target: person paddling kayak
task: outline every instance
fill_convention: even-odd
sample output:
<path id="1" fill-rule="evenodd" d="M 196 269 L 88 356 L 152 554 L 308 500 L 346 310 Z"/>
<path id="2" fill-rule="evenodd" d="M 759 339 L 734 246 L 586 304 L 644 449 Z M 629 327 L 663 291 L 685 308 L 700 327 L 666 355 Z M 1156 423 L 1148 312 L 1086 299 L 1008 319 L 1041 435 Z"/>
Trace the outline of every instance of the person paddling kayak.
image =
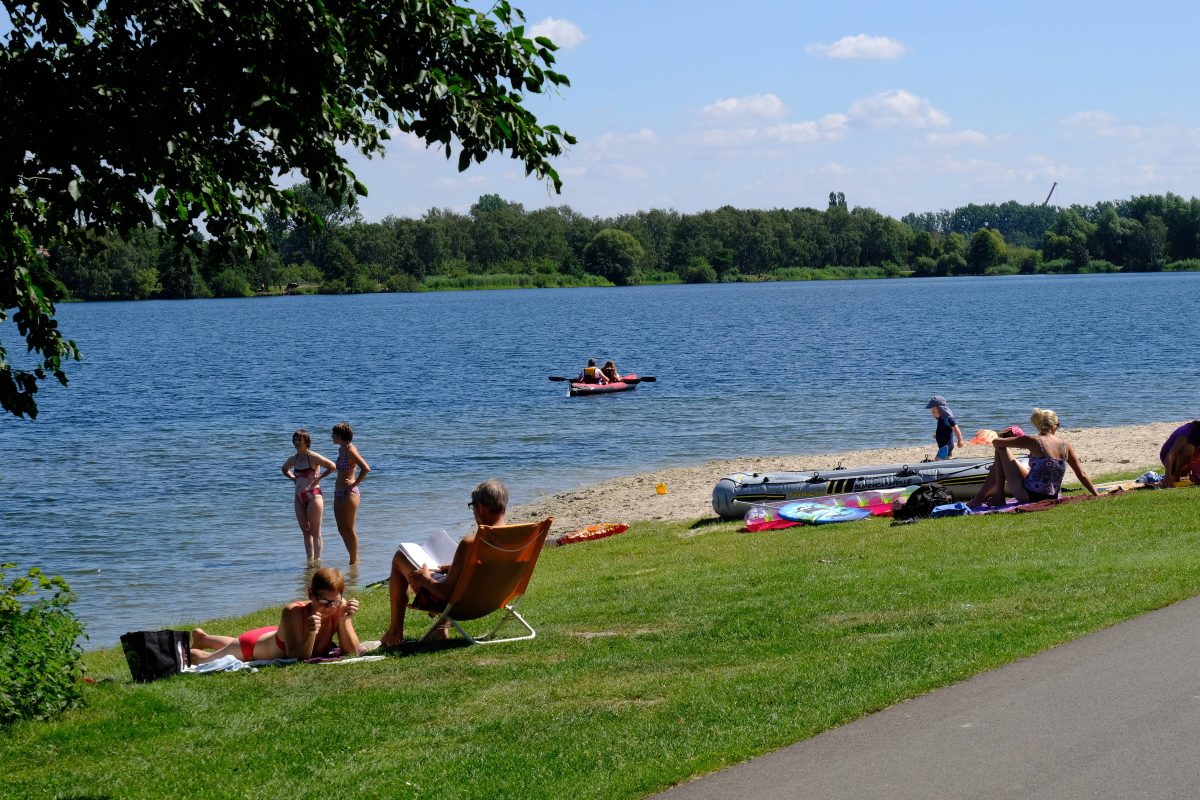
<path id="1" fill-rule="evenodd" d="M 607 384 L 609 380 L 597 365 L 594 358 L 588 359 L 587 365 L 575 382 L 589 384 Z"/>

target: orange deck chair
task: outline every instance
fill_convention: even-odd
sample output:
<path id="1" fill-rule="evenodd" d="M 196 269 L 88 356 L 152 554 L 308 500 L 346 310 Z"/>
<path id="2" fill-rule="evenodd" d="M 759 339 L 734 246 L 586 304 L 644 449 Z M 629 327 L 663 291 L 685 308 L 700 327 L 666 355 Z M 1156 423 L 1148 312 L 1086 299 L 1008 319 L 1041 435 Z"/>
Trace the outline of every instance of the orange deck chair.
<path id="1" fill-rule="evenodd" d="M 552 516 L 540 522 L 493 527 L 480 526 L 467 553 L 461 574 L 445 605 L 413 602 L 408 608 L 441 614 L 420 640 L 425 642 L 443 620 L 448 620 L 471 644 L 488 644 L 533 639 L 536 635 L 534 628 L 514 609 L 525 592 L 553 520 Z M 492 630 L 481 636 L 472 636 L 459 623 L 479 619 L 502 610 L 506 612 Z M 510 619 L 515 619 L 527 630 L 527 634 L 495 639 L 496 632 Z"/>

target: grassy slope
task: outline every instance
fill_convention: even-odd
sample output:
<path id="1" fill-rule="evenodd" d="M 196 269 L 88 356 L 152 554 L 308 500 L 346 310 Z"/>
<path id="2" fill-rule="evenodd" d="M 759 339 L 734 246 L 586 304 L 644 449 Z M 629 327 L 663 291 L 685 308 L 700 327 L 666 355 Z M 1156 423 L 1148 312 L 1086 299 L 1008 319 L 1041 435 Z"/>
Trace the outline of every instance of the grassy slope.
<path id="1" fill-rule="evenodd" d="M 1145 492 L 1033 514 L 938 520 L 893 529 L 884 520 L 753 534 L 736 533 L 736 525 L 641 524 L 620 537 L 545 552 L 523 610 L 539 630 L 538 640 L 510 645 L 428 651 L 359 666 L 305 666 L 243 674 L 183 677 L 143 686 L 131 684 L 119 651 L 88 654 L 90 674 L 116 678 L 88 690 L 87 706 L 51 723 L 15 725 L 0 741 L 0 796 L 53 797 L 326 797 L 336 794 L 399 797 L 636 797 L 785 745 L 880 708 L 1200 592 L 1200 492 Z M 385 597 L 376 590 L 365 595 L 360 631 L 374 637 L 386 626 Z M 244 620 L 213 623 L 209 630 L 235 633 L 278 612 L 261 612 Z M 410 634 L 424 630 L 423 619 L 410 614 Z"/>

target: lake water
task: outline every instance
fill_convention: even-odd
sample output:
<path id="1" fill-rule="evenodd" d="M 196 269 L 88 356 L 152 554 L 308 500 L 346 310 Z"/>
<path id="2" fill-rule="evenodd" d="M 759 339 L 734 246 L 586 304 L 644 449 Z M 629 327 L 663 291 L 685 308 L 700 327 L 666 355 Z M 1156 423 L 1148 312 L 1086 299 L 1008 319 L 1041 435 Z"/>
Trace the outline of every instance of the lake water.
<path id="1" fill-rule="evenodd" d="M 312 430 L 316 452 L 334 457 L 327 433 L 334 422 L 350 420 L 361 451 L 374 470 L 362 487 L 360 584 L 381 579 L 399 538 L 439 527 L 461 535 L 471 521 L 464 502 L 475 483 L 493 474 L 508 482 L 513 503 L 615 475 L 728 457 L 928 443 L 933 424 L 924 403 L 932 392 L 946 395 L 966 432 L 1025 419 L 1034 404 L 1056 408 L 1067 428 L 1194 418 L 1200 390 L 1192 326 L 1169 328 L 1176 307 L 1200 295 L 1200 273 L 1165 274 L 749 284 L 62 305 L 61 326 L 82 347 L 86 360 L 69 368 L 71 387 L 47 386 L 39 395 L 39 420 L 0 419 L 3 500 L 0 506 L 0 559 L 64 575 L 76 591 L 92 646 L 109 645 L 125 630 L 165 627 L 280 603 L 300 593 L 306 564 L 292 509 L 292 484 L 280 474 L 294 428 Z M 575 374 L 589 355 L 660 380 L 627 394 L 571 399 L 546 376 Z M 333 518 L 330 479 L 325 516 L 326 564 L 346 563 Z M 15 334 L 10 322 L 0 333 L 13 351 Z"/>

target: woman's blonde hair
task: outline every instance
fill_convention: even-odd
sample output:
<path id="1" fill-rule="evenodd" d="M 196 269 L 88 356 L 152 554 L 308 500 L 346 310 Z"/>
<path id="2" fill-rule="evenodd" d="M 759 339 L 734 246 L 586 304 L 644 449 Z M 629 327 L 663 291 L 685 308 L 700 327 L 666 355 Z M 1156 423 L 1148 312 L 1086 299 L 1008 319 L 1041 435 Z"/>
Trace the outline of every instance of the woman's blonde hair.
<path id="1" fill-rule="evenodd" d="M 1059 427 L 1059 420 L 1055 411 L 1048 409 L 1034 408 L 1031 415 L 1030 419 L 1032 423 L 1037 429 L 1040 434 L 1046 434 Z"/>

